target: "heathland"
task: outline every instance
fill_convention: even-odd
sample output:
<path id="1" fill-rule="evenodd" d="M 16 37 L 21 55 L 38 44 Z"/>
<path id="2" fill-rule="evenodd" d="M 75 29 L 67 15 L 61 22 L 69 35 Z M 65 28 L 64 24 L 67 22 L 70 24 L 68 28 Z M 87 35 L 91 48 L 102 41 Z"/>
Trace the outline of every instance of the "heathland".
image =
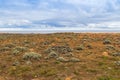
<path id="1" fill-rule="evenodd" d="M 55 33 L 53 34 L 0 34 L 0 80 L 120 80 L 120 33 Z"/>

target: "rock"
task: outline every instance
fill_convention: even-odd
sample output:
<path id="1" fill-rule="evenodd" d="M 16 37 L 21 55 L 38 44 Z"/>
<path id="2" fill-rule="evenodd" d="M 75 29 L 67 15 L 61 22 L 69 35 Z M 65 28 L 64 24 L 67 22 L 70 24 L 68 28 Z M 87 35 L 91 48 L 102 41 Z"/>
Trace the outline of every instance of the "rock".
<path id="1" fill-rule="evenodd" d="M 108 57 L 109 55 L 109 53 L 108 52 L 104 52 L 103 51 L 102 56 Z"/>
<path id="2" fill-rule="evenodd" d="M 68 77 L 64 80 L 70 80 L 72 79 Z"/>

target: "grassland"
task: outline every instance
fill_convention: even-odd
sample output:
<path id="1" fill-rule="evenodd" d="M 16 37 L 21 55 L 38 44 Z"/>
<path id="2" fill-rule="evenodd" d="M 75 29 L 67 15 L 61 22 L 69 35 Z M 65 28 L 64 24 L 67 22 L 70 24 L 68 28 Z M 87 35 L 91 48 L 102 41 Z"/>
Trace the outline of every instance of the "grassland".
<path id="1" fill-rule="evenodd" d="M 120 80 L 120 33 L 56 33 L 54 34 L 0 34 L 0 80 Z"/>

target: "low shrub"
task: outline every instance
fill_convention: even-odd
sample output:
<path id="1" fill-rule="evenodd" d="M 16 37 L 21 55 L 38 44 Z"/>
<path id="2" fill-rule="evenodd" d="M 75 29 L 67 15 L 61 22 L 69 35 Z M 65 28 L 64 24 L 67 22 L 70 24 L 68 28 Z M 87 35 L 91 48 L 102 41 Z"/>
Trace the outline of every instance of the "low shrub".
<path id="1" fill-rule="evenodd" d="M 55 52 L 53 51 L 48 54 L 48 58 L 57 58 L 58 56 L 59 55 Z"/>
<path id="2" fill-rule="evenodd" d="M 107 44 L 106 49 L 111 50 L 116 50 L 116 48 L 112 45 L 108 45 Z"/>
<path id="3" fill-rule="evenodd" d="M 21 52 L 15 49 L 12 51 L 13 56 L 14 55 L 17 55 Z"/>
<path id="4" fill-rule="evenodd" d="M 110 54 L 113 56 L 120 56 L 120 53 L 118 52 Z"/>
<path id="5" fill-rule="evenodd" d="M 107 76 L 101 76 L 103 77 L 99 77 L 98 80 L 113 80 L 113 79 Z"/>
<path id="6" fill-rule="evenodd" d="M 17 51 L 23 52 L 28 50 L 28 48 L 24 47 L 23 47 L 18 46 L 13 49 L 15 50 L 19 50 Z"/>
<path id="7" fill-rule="evenodd" d="M 70 58 L 70 60 L 68 61 L 73 62 L 80 62 L 80 59 L 76 58 Z"/>
<path id="8" fill-rule="evenodd" d="M 103 41 L 103 44 L 111 44 L 111 41 L 107 39 Z"/>
<path id="9" fill-rule="evenodd" d="M 61 62 L 67 62 L 68 60 L 63 57 L 58 57 L 57 60 Z"/>
<path id="10" fill-rule="evenodd" d="M 77 46 L 75 49 L 78 50 L 83 50 L 84 48 L 84 46 L 82 45 Z"/>
<path id="11" fill-rule="evenodd" d="M 5 51 L 9 51 L 11 49 L 8 47 L 2 47 L 4 48 L 0 48 L 0 51 L 4 52 Z"/>
<path id="12" fill-rule="evenodd" d="M 42 56 L 42 55 L 38 53 L 32 52 L 28 52 L 24 54 L 23 57 L 24 60 L 32 60 L 30 59 L 39 60 Z"/>

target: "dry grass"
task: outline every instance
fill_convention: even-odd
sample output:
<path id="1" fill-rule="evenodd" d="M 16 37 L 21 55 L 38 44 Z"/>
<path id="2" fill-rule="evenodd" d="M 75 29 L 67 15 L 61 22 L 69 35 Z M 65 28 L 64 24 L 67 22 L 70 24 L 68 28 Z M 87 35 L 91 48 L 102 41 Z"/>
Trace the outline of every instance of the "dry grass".
<path id="1" fill-rule="evenodd" d="M 119 57 L 120 51 L 120 34 L 118 33 L 68 33 L 58 33 L 54 34 L 0 34 L 0 80 L 119 80 L 120 78 L 120 65 L 119 60 L 120 62 L 120 55 Z M 23 57 L 24 54 L 29 52 L 33 52 L 41 55 L 40 59 L 38 60 L 32 59 L 24 60 Z M 59 61 L 58 58 L 61 57 L 64 59 L 69 60 L 67 61 Z M 49 55 L 50 57 L 51 52 L 55 52 L 51 56 L 53 57 L 48 58 Z M 78 61 L 68 61 L 71 60 L 71 59 L 80 60 Z"/>

